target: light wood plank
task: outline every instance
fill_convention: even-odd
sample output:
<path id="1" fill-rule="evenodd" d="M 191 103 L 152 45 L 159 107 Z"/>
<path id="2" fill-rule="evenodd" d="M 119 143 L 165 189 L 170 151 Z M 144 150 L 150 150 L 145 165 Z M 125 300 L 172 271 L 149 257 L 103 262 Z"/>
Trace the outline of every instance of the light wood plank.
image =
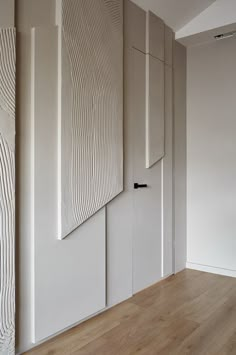
<path id="1" fill-rule="evenodd" d="M 132 354 L 153 355 L 160 354 L 167 355 L 171 354 L 176 355 L 188 354 L 193 355 L 216 355 L 236 354 L 236 279 L 190 270 L 186 270 L 161 282 L 139 293 L 127 301 L 70 330 L 35 349 L 26 354 L 31 355 L 47 355 L 51 354 L 58 355 L 128 355 Z"/>

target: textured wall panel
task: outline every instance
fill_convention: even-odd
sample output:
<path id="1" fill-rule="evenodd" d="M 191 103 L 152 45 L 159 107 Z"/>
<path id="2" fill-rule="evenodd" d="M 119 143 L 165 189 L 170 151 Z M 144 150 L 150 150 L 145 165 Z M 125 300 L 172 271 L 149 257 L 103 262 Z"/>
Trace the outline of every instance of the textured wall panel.
<path id="1" fill-rule="evenodd" d="M 59 168 L 61 172 L 61 180 L 59 184 L 59 237 L 63 238 L 76 228 L 122 191 L 123 187 L 123 52 L 123 0 L 86 0 L 81 1 L 73 0 L 62 0 L 62 89 L 61 120 L 59 136 L 60 143 L 59 150 Z"/>
<path id="2" fill-rule="evenodd" d="M 165 119 L 164 108 L 164 63 L 150 55 L 146 55 L 146 168 L 150 168 L 164 156 L 164 143 L 165 139 L 164 134 L 164 123 Z"/>
<path id="3" fill-rule="evenodd" d="M 15 232 L 15 150 L 14 146 L 15 134 L 15 29 L 0 29 L 0 354 L 13 354 L 15 346 L 15 283 L 14 262 L 15 248 L 14 244 Z"/>

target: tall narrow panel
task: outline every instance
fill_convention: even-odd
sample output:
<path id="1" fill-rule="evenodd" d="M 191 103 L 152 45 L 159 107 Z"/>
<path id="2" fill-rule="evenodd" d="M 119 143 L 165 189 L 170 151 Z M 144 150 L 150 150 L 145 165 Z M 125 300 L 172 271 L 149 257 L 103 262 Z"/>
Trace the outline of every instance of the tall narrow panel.
<path id="1" fill-rule="evenodd" d="M 14 271 L 15 263 L 14 259 L 15 251 L 14 241 L 15 235 L 15 136 L 15 29 L 11 28 L 7 29 L 0 29 L 0 354 L 14 354 L 15 342 L 15 275 Z"/>
<path id="2" fill-rule="evenodd" d="M 172 29 L 167 26 L 165 26 L 165 64 L 169 66 L 172 66 L 173 60 L 173 43 L 174 35 Z"/>
<path id="3" fill-rule="evenodd" d="M 186 188 L 187 184 L 186 181 L 187 177 L 186 164 L 186 91 L 186 69 L 187 65 L 186 60 L 186 48 L 175 40 L 173 49 L 174 85 L 174 157 L 174 215 L 174 220 L 175 254 L 175 273 L 183 270 L 186 266 L 187 243 L 186 240 L 186 219 L 187 215 L 186 206 Z"/>
<path id="4" fill-rule="evenodd" d="M 144 11 L 134 3 L 132 1 L 126 0 L 124 3 L 124 24 L 125 32 L 124 37 L 125 47 L 133 47 L 139 50 L 144 53 L 146 52 L 146 12 Z"/>
<path id="5" fill-rule="evenodd" d="M 164 88 L 164 63 L 161 61 L 149 55 L 146 55 L 146 168 L 150 168 L 152 166 L 164 156 Z"/>
<path id="6" fill-rule="evenodd" d="M 149 10 L 146 15 L 147 16 L 146 25 L 146 53 L 152 55 L 152 56 L 161 60 L 164 61 L 165 56 L 164 45 L 164 34 L 165 26 L 163 21 L 153 13 Z"/>
<path id="7" fill-rule="evenodd" d="M 172 167 L 173 161 L 172 145 L 173 135 L 173 70 L 171 66 L 165 65 L 165 157 L 163 160 L 163 227 L 163 277 L 170 275 L 173 271 L 173 222 L 172 224 L 173 217 L 172 212 L 173 208 L 172 204 L 173 194 L 173 171 Z"/>
<path id="8" fill-rule="evenodd" d="M 60 141 L 59 152 L 59 163 L 61 174 L 59 186 L 59 238 L 64 238 L 122 191 L 123 187 L 123 37 L 123 0 L 88 0 L 84 1 L 72 0 L 62 0 L 62 68 L 61 72 L 62 84 L 61 117 L 59 137 Z"/>

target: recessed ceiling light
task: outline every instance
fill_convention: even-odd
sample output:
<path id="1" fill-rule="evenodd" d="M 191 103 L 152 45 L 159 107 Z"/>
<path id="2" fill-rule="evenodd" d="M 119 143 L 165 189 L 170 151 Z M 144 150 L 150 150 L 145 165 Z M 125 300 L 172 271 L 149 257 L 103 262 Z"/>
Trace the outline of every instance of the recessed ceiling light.
<path id="1" fill-rule="evenodd" d="M 213 37 L 217 40 L 219 40 L 224 39 L 232 37 L 236 35 L 236 31 L 231 31 L 231 32 L 220 34 Z"/>

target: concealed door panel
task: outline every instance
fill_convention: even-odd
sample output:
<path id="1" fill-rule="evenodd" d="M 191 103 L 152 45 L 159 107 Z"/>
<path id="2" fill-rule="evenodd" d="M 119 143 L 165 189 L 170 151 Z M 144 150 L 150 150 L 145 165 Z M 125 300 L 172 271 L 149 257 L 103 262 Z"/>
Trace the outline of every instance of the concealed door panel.
<path id="1" fill-rule="evenodd" d="M 132 142 L 134 126 L 132 119 L 132 98 L 133 94 L 132 81 L 133 59 L 132 55 L 134 46 L 145 53 L 145 36 L 146 12 L 128 0 L 124 2 L 124 30 L 125 47 L 124 54 L 124 147 L 124 191 L 107 205 L 107 225 L 106 229 L 107 235 L 107 304 L 110 306 L 120 302 L 132 296 L 132 247 L 133 227 L 132 225 L 133 215 L 133 140 Z"/>
<path id="2" fill-rule="evenodd" d="M 165 128 L 164 123 L 164 64 L 161 60 L 156 59 L 149 55 L 146 55 L 146 123 L 146 168 L 149 168 L 162 158 L 164 155 L 164 142 L 165 138 L 164 131 Z"/>
<path id="3" fill-rule="evenodd" d="M 134 165 L 133 169 L 134 181 L 141 184 L 147 184 L 147 188 L 134 190 L 134 208 L 133 231 L 133 292 L 135 293 L 144 288 L 160 280 L 161 276 L 161 183 L 161 163 L 157 164 L 150 169 L 145 169 L 145 90 L 146 74 L 145 69 L 146 55 L 133 49 L 133 78 L 132 82 L 133 86 L 132 108 L 133 136 L 133 159 Z"/>

